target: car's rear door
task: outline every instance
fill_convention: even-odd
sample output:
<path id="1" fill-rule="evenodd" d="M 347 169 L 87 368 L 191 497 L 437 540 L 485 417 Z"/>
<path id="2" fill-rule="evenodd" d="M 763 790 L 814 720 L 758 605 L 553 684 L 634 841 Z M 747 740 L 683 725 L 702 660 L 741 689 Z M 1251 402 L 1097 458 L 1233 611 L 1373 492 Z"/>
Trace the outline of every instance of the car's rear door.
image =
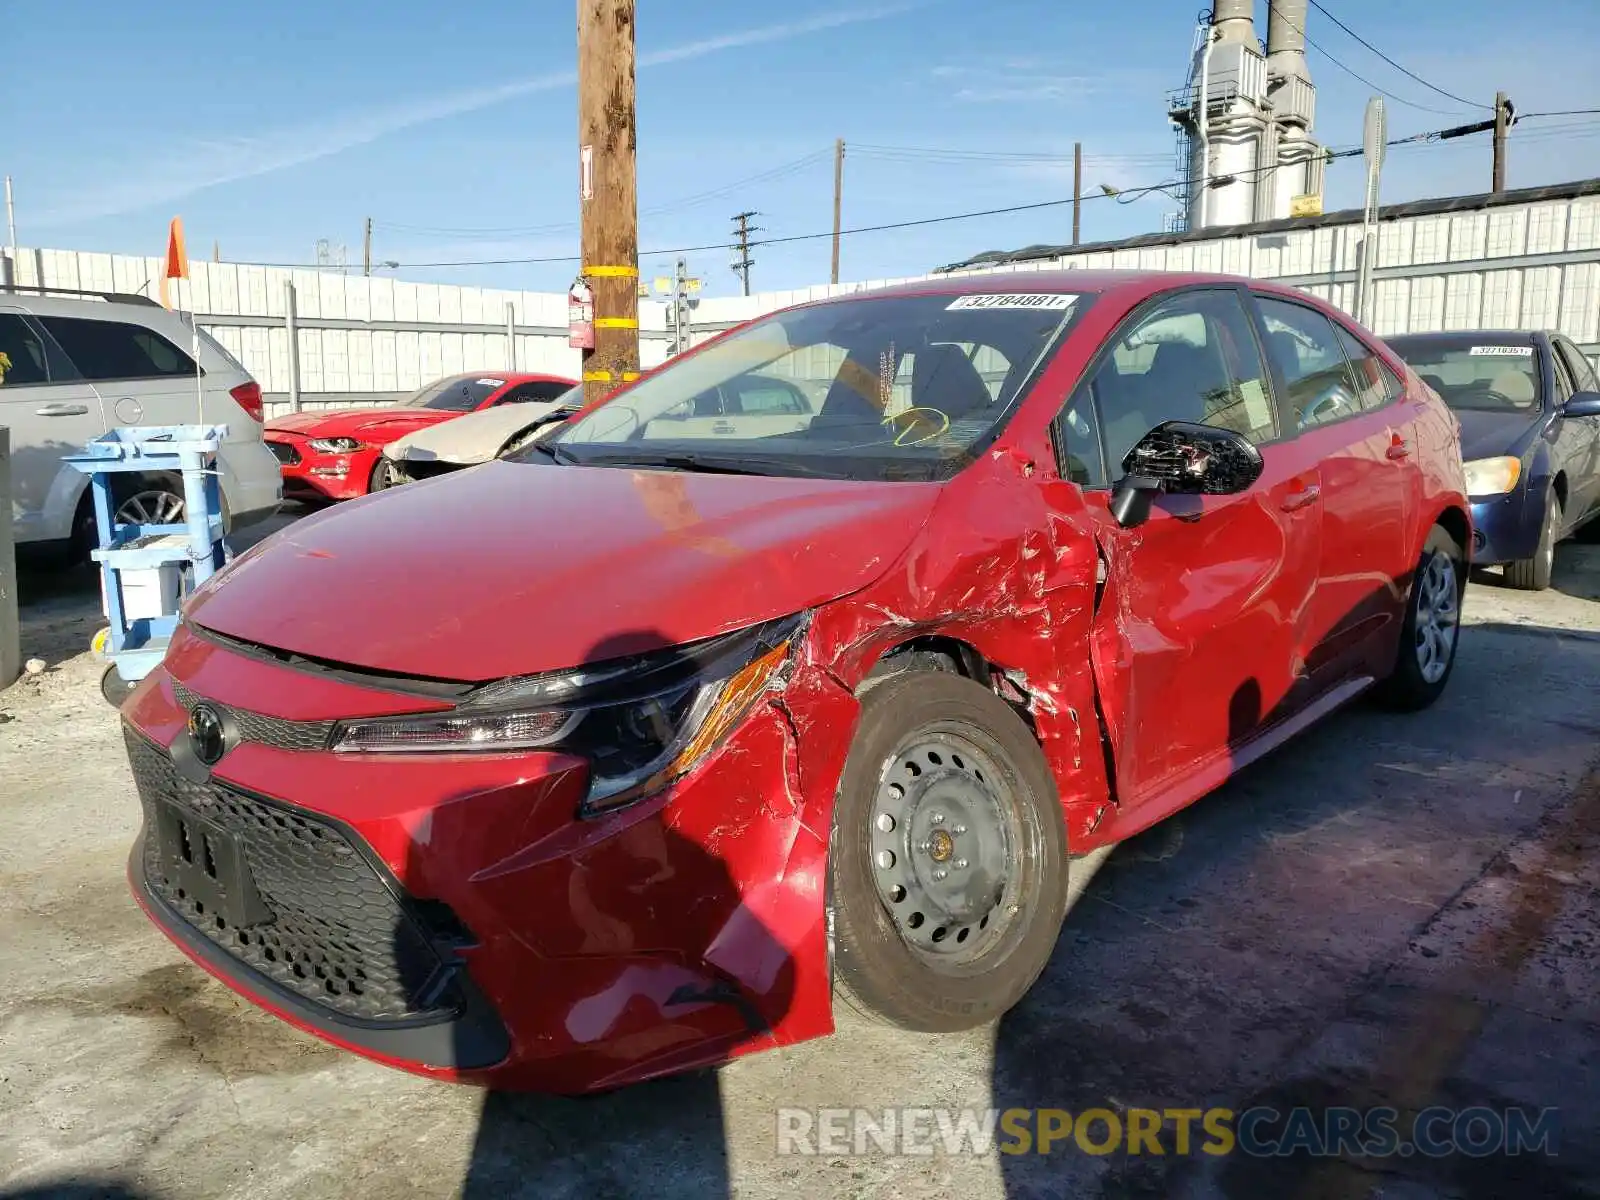
<path id="1" fill-rule="evenodd" d="M 107 427 L 99 396 L 22 308 L 0 306 L 0 348 L 11 365 L 0 373 L 0 424 L 10 429 L 12 480 L 12 518 L 17 542 L 64 538 L 70 535 L 72 520 L 88 479 L 61 461 L 65 455 L 81 452 L 86 443 L 104 433 Z"/>
<path id="2" fill-rule="evenodd" d="M 1306 455 L 1319 464 L 1322 510 L 1321 561 L 1311 606 L 1312 644 L 1306 665 L 1311 689 L 1320 691 L 1351 677 L 1381 671 L 1391 662 L 1417 546 L 1415 535 L 1421 498 L 1419 478 L 1415 470 L 1415 406 L 1405 398 L 1399 378 L 1354 331 L 1313 304 L 1259 291 L 1254 293 L 1283 420 L 1293 430 Z"/>
<path id="3" fill-rule="evenodd" d="M 153 426 L 197 423 L 200 417 L 196 362 L 190 353 L 156 330 L 140 324 L 112 319 L 41 315 L 39 322 L 68 354 L 84 378 L 93 384 L 103 399 L 108 421 L 114 426 Z"/>
<path id="4" fill-rule="evenodd" d="M 1227 777 L 1239 751 L 1265 728 L 1295 711 L 1307 698 L 1299 684 L 1306 610 L 1318 573 L 1321 511 L 1315 463 L 1279 428 L 1255 331 L 1240 289 L 1202 287 L 1169 294 L 1132 313 L 1103 348 L 1056 423 L 1064 473 L 1086 489 L 1104 562 L 1105 581 L 1094 623 L 1092 659 L 1114 760 L 1119 804 L 1138 822 L 1178 806 Z M 1146 523 L 1125 529 L 1111 517 L 1107 501 L 1127 450 L 1148 430 L 1167 420 L 1198 421 L 1236 430 L 1258 445 L 1266 466 L 1257 484 L 1238 496 L 1159 496 Z"/>

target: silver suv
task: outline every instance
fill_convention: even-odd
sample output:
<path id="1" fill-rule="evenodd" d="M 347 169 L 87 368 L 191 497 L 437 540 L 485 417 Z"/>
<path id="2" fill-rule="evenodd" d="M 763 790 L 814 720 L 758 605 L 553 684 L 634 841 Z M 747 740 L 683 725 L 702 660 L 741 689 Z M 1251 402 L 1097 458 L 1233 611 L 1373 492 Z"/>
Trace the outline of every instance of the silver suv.
<path id="1" fill-rule="evenodd" d="M 10 428 L 14 532 L 17 543 L 65 550 L 78 560 L 95 543 L 94 520 L 86 476 L 61 461 L 112 428 L 203 423 L 228 427 L 218 466 L 226 527 L 233 530 L 276 513 L 283 497 L 279 464 L 262 441 L 262 392 L 247 370 L 212 337 L 200 330 L 199 381 L 193 354 L 195 331 L 183 318 L 143 296 L 51 290 L 36 295 L 24 290 L 0 291 L 0 424 Z M 182 519 L 183 497 L 180 477 L 156 474 L 115 476 L 114 507 L 123 521 L 169 523 Z"/>

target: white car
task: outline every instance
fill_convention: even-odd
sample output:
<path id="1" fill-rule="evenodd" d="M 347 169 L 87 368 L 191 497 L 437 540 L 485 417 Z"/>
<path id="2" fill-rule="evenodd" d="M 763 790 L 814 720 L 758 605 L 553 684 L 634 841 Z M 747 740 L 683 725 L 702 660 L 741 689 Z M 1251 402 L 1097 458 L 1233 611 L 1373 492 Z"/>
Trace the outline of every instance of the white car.
<path id="1" fill-rule="evenodd" d="M 262 392 L 247 370 L 207 333 L 200 331 L 200 381 L 197 387 L 193 329 L 181 317 L 143 296 L 47 290 L 42 294 L 0 290 L 0 425 L 10 429 L 14 537 L 19 546 L 63 550 L 79 561 L 95 543 L 95 523 L 87 476 L 62 461 L 113 428 L 204 423 L 228 428 L 217 462 L 225 528 L 234 529 L 270 517 L 282 504 L 280 465 L 262 440 Z M 183 519 L 182 477 L 164 474 L 116 475 L 112 501 L 119 521 L 172 524 Z"/>
<path id="2" fill-rule="evenodd" d="M 419 430 L 387 444 L 383 452 L 401 482 L 412 482 L 482 463 L 520 450 L 548 431 L 555 428 L 583 405 L 584 390 L 581 384 L 551 402 L 528 401 L 506 404 L 474 412 Z"/>

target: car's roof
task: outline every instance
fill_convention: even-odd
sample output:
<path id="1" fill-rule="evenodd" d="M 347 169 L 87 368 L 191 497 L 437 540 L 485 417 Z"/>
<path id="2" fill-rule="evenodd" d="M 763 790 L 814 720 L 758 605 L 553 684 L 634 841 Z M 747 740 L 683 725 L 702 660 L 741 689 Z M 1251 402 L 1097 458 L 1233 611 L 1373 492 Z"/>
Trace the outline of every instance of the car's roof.
<path id="1" fill-rule="evenodd" d="M 1547 332 L 1542 330 L 1482 329 L 1465 329 L 1461 330 L 1433 330 L 1389 335 L 1384 339 L 1390 343 L 1406 341 L 1487 341 L 1515 345 L 1529 344 Z"/>
<path id="2" fill-rule="evenodd" d="M 1057 269 L 1048 271 L 1004 270 L 947 276 L 896 284 L 881 288 L 844 294 L 831 300 L 902 295 L 1022 294 L 1040 292 L 1108 293 L 1119 291 L 1153 292 L 1201 284 L 1248 285 L 1266 290 L 1289 291 L 1268 281 L 1227 274 L 1136 270 Z"/>

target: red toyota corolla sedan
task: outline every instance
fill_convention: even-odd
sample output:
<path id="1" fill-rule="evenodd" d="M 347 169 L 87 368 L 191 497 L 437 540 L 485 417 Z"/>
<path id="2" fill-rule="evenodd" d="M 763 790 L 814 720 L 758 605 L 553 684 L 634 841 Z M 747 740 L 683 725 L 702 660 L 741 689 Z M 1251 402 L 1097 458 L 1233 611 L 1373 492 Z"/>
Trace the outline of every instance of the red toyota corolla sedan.
<path id="1" fill-rule="evenodd" d="M 577 384 L 573 380 L 545 374 L 487 372 L 451 376 L 433 382 L 396 405 L 305 411 L 273 419 L 265 425 L 263 436 L 268 447 L 279 460 L 286 498 L 317 501 L 347 500 L 387 488 L 395 482 L 394 467 L 382 454 L 383 446 L 403 436 L 461 415 L 505 404 L 528 401 L 547 402 L 558 398 Z"/>
<path id="2" fill-rule="evenodd" d="M 792 308 L 751 322 L 661 367 L 518 456 L 317 514 L 238 557 L 192 598 L 167 656 L 122 709 L 145 822 L 129 861 L 133 891 L 153 921 L 197 962 L 253 1002 L 341 1047 L 429 1076 L 564 1093 L 605 1089 L 832 1032 L 836 997 L 901 1028 L 941 1032 L 990 1022 L 1019 1001 L 1047 964 L 1064 917 L 1068 856 L 1125 839 L 1198 799 L 1250 762 L 1369 689 L 1399 709 L 1431 704 L 1451 676 L 1472 536 L 1453 416 L 1383 344 L 1333 308 L 1285 287 L 1224 277 L 1077 271 L 944 278 Z"/>

